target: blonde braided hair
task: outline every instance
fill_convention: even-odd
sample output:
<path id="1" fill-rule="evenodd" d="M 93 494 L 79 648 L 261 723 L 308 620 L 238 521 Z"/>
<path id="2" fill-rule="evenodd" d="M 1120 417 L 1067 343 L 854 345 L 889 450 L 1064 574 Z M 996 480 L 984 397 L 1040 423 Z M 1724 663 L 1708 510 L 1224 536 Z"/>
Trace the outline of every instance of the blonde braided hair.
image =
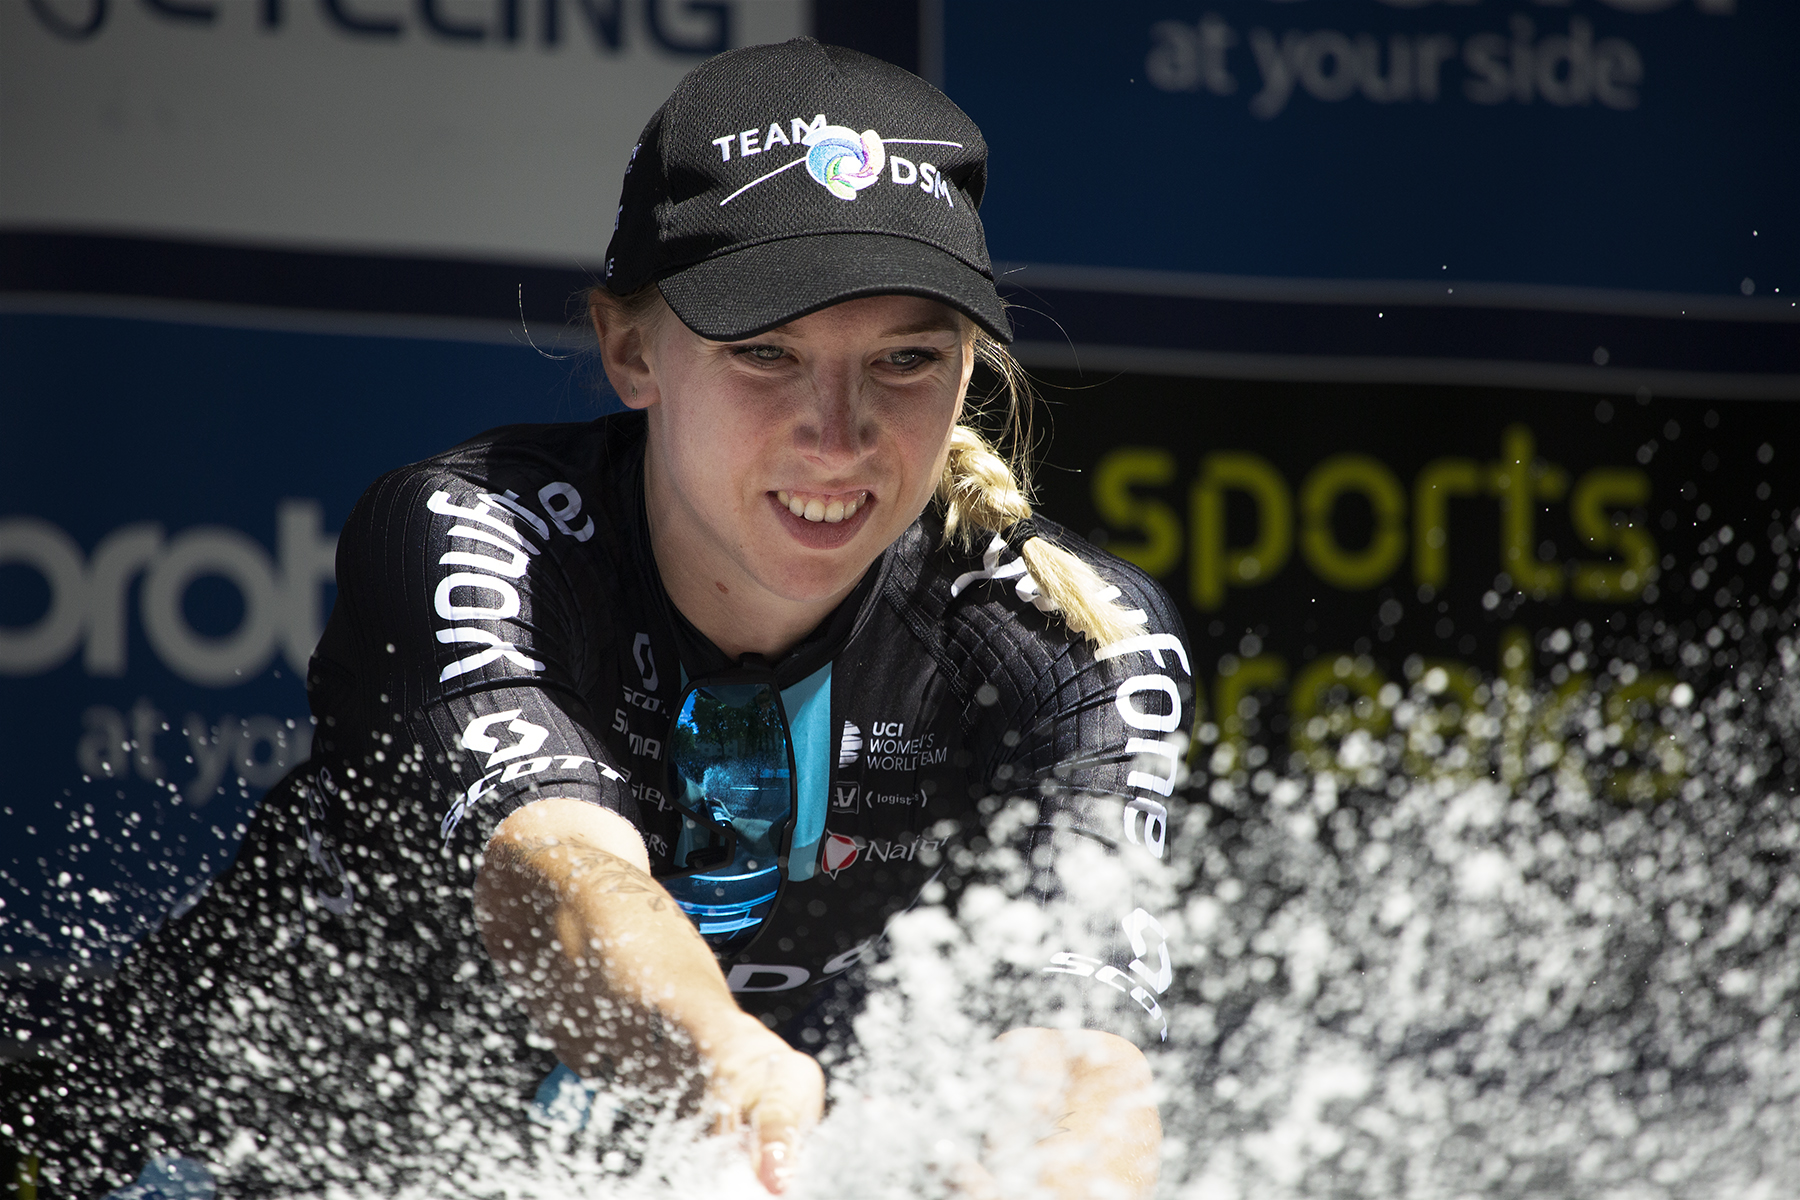
<path id="1" fill-rule="evenodd" d="M 981 534 L 1000 535 L 1033 513 L 1030 498 L 1031 411 L 1035 398 L 1024 369 L 1003 345 L 981 330 L 974 337 L 975 358 L 997 377 L 1006 400 L 1001 444 L 1008 448 L 1006 456 L 975 426 L 961 423 L 952 430 L 950 451 L 936 495 L 944 510 L 944 539 L 973 551 Z M 1040 536 L 1032 536 L 1019 549 L 1042 597 L 1071 629 L 1099 648 L 1138 633 L 1144 617 L 1115 602 L 1118 591 L 1083 560 Z M 970 401 L 977 421 L 986 414 L 982 401 Z"/>

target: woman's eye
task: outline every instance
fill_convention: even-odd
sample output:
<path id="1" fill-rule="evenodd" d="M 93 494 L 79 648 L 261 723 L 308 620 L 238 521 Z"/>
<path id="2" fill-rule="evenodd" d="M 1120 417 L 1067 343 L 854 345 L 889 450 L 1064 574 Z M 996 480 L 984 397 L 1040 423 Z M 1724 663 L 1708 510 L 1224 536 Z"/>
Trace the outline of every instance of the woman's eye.
<path id="1" fill-rule="evenodd" d="M 887 355 L 885 361 L 889 364 L 903 369 L 912 370 L 936 361 L 940 357 L 936 352 L 923 349 L 907 349 L 894 351 Z"/>
<path id="2" fill-rule="evenodd" d="M 786 355 L 786 351 L 781 347 L 770 345 L 754 345 L 736 348 L 735 354 L 751 358 L 762 363 L 774 363 L 779 361 Z"/>

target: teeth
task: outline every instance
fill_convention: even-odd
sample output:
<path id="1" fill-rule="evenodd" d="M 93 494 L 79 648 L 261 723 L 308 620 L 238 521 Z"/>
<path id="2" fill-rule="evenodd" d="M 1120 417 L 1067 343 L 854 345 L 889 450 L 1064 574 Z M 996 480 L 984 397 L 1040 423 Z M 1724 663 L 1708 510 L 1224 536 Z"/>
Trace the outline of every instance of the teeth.
<path id="1" fill-rule="evenodd" d="M 866 499 L 866 493 L 847 500 L 833 498 L 829 502 L 818 498 L 804 499 L 785 490 L 778 490 L 777 498 L 791 513 L 810 522 L 838 523 L 855 515 Z"/>

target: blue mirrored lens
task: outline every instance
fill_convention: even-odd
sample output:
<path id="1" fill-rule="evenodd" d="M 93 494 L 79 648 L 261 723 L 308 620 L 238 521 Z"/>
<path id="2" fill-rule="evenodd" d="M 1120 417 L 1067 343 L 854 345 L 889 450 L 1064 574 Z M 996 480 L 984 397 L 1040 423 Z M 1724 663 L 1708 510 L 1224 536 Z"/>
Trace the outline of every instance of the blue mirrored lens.
<path id="1" fill-rule="evenodd" d="M 777 859 L 794 804 L 787 735 L 775 690 L 771 684 L 733 684 L 695 689 L 687 695 L 673 728 L 669 751 L 682 806 L 736 832 L 733 857 L 704 872 L 667 881 L 668 890 L 715 946 L 745 939 L 772 907 L 779 880 Z M 692 852 L 723 844 L 717 835 L 690 816 L 677 847 L 676 862 L 687 863 Z"/>

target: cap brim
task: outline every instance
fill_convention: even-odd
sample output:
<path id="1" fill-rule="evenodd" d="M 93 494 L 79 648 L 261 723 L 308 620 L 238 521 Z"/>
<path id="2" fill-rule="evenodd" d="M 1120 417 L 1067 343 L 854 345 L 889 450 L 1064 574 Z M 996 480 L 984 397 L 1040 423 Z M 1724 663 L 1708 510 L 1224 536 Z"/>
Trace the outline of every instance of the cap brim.
<path id="1" fill-rule="evenodd" d="M 882 234 L 846 233 L 797 236 L 754 245 L 683 268 L 658 282 L 665 300 L 690 330 L 715 341 L 741 340 L 843 301 L 875 295 L 904 294 L 936 299 L 961 311 L 1002 343 L 1011 343 L 1012 334 L 993 280 L 946 252 L 911 238 Z"/>

